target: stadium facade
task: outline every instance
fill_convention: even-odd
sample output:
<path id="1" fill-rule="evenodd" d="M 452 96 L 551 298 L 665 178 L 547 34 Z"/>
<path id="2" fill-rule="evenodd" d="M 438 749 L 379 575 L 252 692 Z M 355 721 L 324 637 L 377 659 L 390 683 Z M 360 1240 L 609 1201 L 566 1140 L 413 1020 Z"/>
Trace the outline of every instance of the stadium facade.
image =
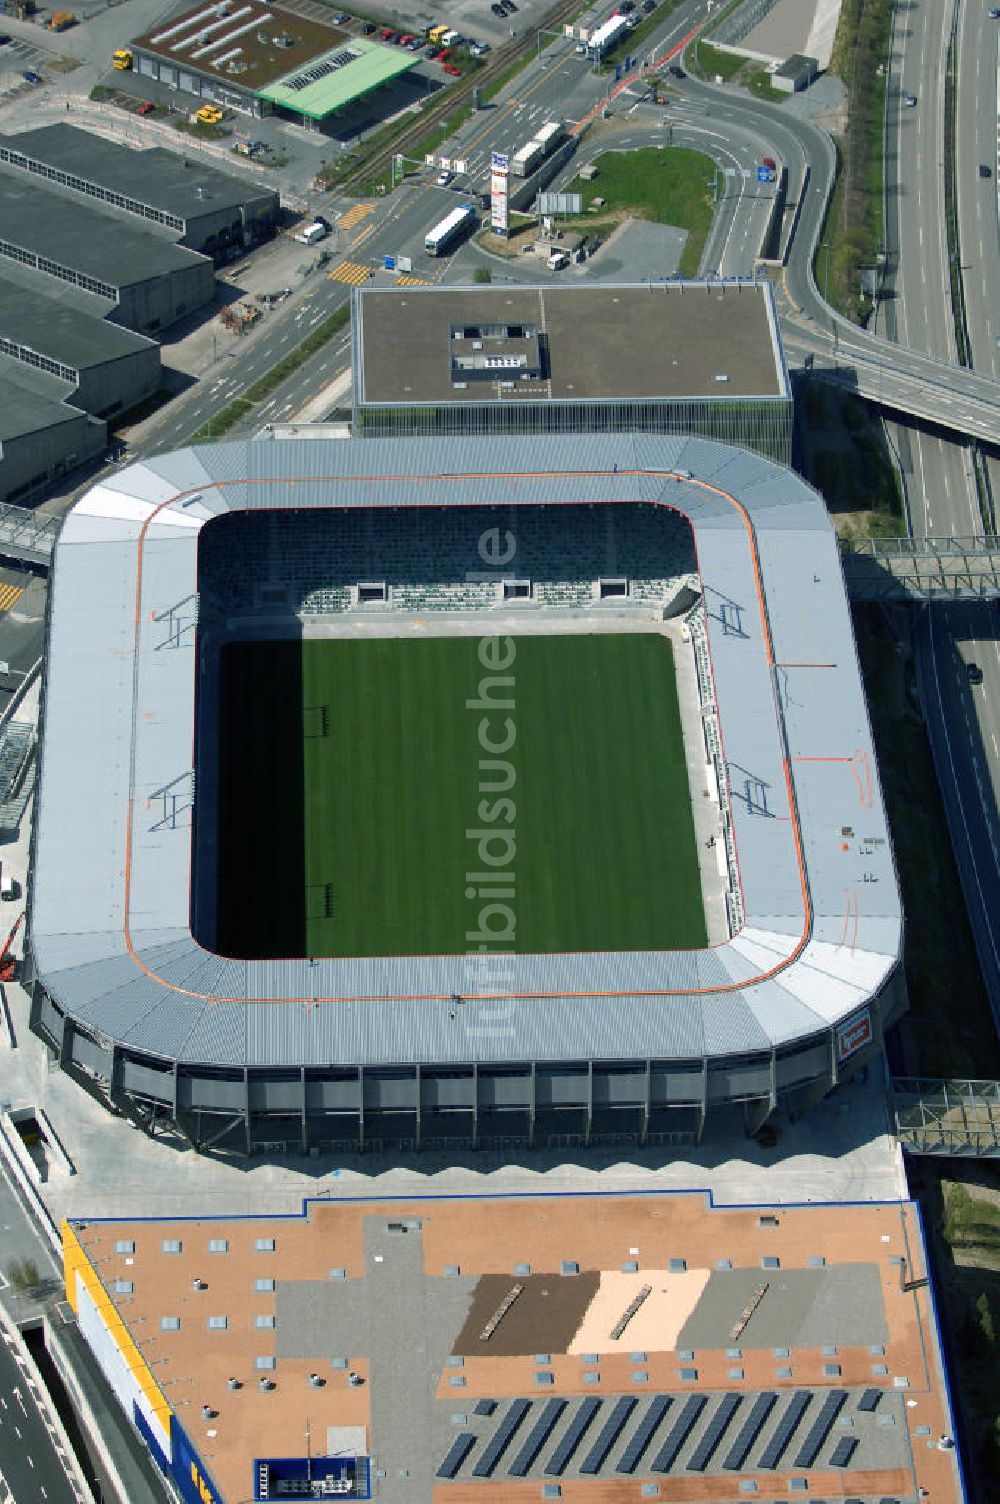
<path id="1" fill-rule="evenodd" d="M 718 443 L 635 434 L 545 438 L 262 441 L 189 449 L 141 463 L 101 481 L 69 513 L 57 547 L 51 595 L 40 780 L 31 868 L 28 963 L 34 1028 L 66 1069 L 146 1128 L 173 1124 L 197 1147 L 237 1153 L 693 1142 L 717 1109 L 741 1103 L 751 1131 L 779 1107 L 798 1114 L 871 1056 L 905 1005 L 898 972 L 903 918 L 834 531 L 821 498 L 788 469 Z M 509 605 L 501 556 L 486 559 L 490 599 L 465 594 L 481 528 L 571 506 L 602 508 L 607 535 L 636 507 L 689 521 L 694 561 L 663 557 L 658 599 L 624 587 L 605 600 L 567 537 L 522 611 L 562 612 L 578 631 L 588 609 L 684 615 L 698 678 L 707 780 L 716 783 L 723 826 L 729 939 L 706 950 L 506 955 L 500 985 L 461 955 L 249 960 L 214 953 L 198 915 L 211 901 L 212 768 L 219 708 L 205 689 L 224 641 L 299 630 L 309 610 L 337 631 L 371 610 L 426 624 L 437 610 L 476 612 L 488 641 Z M 294 590 L 277 520 L 283 512 L 306 519 L 355 514 L 366 548 L 350 561 L 356 586 Z M 374 602 L 367 592 L 400 516 L 421 508 L 424 548 Z M 203 576 L 199 560 L 213 527 L 232 527 L 228 575 Z M 267 868 L 267 808 L 246 811 L 260 825 L 261 881 L 282 880 Z M 337 564 L 334 550 L 313 550 L 312 585 Z M 467 561 L 447 543 L 460 520 L 472 540 Z"/>
<path id="2" fill-rule="evenodd" d="M 665 280 L 640 284 L 355 289 L 352 309 L 353 433 L 360 437 L 621 432 L 636 431 L 710 438 L 747 448 L 786 465 L 791 461 L 792 394 L 779 335 L 772 287 L 765 279 Z"/>

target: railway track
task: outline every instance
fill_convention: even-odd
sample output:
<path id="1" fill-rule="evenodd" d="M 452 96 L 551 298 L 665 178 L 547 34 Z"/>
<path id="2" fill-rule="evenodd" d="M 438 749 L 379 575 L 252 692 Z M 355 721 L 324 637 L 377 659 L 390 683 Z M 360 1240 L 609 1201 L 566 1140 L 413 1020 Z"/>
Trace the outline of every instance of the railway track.
<path id="1" fill-rule="evenodd" d="M 350 193 L 365 182 L 377 177 L 391 165 L 394 156 L 408 151 L 453 114 L 471 101 L 474 90 L 487 87 L 501 77 L 536 46 L 536 33 L 541 30 L 556 30 L 579 12 L 579 0 L 562 0 L 546 13 L 532 31 L 493 53 L 482 68 L 441 92 L 441 97 L 401 129 L 391 142 L 382 146 L 334 185 L 335 191 Z"/>

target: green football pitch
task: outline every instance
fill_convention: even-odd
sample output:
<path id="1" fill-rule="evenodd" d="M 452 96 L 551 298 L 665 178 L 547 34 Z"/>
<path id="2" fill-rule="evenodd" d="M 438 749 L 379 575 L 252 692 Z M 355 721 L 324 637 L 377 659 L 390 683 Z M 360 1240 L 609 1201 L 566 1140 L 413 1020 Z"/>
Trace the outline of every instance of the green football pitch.
<path id="1" fill-rule="evenodd" d="M 522 952 L 697 948 L 707 944 L 697 856 L 670 644 L 657 634 L 518 637 L 508 667 L 494 667 L 507 639 L 327 640 L 233 644 L 223 651 L 220 693 L 220 749 L 218 950 L 240 956 L 354 956 L 463 953 L 472 948 L 490 886 L 467 874 L 495 871 L 506 892 L 488 926 L 515 930 L 511 949 Z M 482 695 L 495 709 L 470 708 Z"/>

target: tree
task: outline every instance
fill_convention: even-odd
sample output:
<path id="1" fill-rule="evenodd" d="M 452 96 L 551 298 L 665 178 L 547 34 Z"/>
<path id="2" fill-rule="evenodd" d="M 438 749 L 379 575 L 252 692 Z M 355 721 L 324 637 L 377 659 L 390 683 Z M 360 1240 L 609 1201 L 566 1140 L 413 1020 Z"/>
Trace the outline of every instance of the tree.
<path id="1" fill-rule="evenodd" d="M 977 1322 L 981 1340 L 988 1351 L 995 1345 L 995 1328 L 993 1315 L 988 1295 L 984 1290 L 979 1296 L 976 1302 Z"/>

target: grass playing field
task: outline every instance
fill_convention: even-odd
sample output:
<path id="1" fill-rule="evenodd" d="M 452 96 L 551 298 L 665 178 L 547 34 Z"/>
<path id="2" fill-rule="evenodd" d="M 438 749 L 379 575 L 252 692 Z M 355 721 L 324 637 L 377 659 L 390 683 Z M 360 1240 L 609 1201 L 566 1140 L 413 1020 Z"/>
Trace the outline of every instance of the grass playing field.
<path id="1" fill-rule="evenodd" d="M 702 947 L 706 933 L 671 649 L 659 635 L 608 635 L 519 637 L 509 668 L 483 667 L 479 638 L 332 640 L 231 645 L 223 653 L 221 696 L 219 950 L 248 957 L 465 953 L 484 903 L 466 877 L 494 859 L 513 893 L 503 899 L 516 918 L 513 949 L 520 952 Z M 491 703 L 512 698 L 514 706 L 490 711 L 484 733 L 498 748 L 514 736 L 510 751 L 484 752 L 479 736 L 485 712 L 465 706 L 479 697 L 480 680 L 507 676 L 515 682 L 492 688 Z M 508 832 L 517 845 L 511 859 L 506 834 L 480 852 L 471 831 Z"/>

